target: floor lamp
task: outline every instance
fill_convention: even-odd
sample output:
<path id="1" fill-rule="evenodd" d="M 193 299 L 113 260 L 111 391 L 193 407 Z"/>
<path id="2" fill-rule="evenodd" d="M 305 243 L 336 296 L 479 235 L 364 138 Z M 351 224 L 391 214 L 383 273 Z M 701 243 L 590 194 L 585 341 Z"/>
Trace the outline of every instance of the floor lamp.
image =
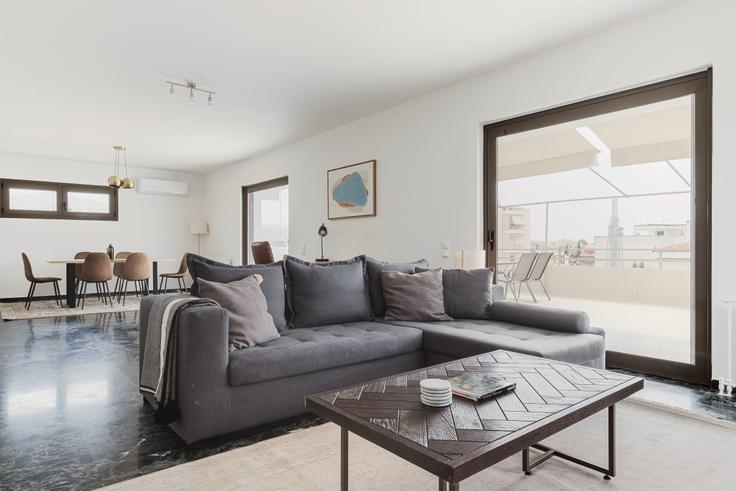
<path id="1" fill-rule="evenodd" d="M 201 236 L 209 234 L 208 223 L 204 222 L 192 222 L 190 225 L 190 234 L 197 236 L 197 254 L 201 256 Z"/>

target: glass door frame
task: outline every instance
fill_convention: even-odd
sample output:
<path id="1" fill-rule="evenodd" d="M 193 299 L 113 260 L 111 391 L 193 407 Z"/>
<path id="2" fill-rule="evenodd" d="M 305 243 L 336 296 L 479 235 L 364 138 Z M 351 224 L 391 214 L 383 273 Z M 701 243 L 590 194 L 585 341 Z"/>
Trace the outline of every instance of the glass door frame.
<path id="1" fill-rule="evenodd" d="M 497 260 L 496 242 L 497 218 L 497 138 L 504 136 L 690 95 L 694 96 L 692 117 L 693 137 L 692 166 L 693 170 L 694 246 L 691 304 L 694 347 L 694 364 L 690 364 L 613 351 L 606 351 L 606 366 L 621 368 L 703 384 L 711 384 L 711 216 L 712 68 L 696 73 L 522 116 L 483 126 L 483 200 L 486 265 L 495 267 Z"/>
<path id="2" fill-rule="evenodd" d="M 249 255 L 250 240 L 248 236 L 249 226 L 248 217 L 249 219 L 249 194 L 251 193 L 265 190 L 283 186 L 288 186 L 289 182 L 288 176 L 282 177 L 242 187 L 242 201 L 241 205 L 242 213 L 242 253 L 241 260 L 243 265 L 247 264 Z"/>

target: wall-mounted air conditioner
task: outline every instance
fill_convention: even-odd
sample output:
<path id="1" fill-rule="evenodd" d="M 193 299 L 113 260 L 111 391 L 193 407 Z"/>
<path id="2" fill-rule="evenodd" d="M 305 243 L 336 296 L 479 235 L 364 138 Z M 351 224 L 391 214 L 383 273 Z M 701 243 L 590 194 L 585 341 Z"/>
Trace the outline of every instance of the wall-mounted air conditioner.
<path id="1" fill-rule="evenodd" d="M 138 193 L 143 194 L 163 195 L 172 196 L 188 196 L 188 183 L 184 181 L 180 181 L 148 178 L 139 178 L 137 187 Z"/>

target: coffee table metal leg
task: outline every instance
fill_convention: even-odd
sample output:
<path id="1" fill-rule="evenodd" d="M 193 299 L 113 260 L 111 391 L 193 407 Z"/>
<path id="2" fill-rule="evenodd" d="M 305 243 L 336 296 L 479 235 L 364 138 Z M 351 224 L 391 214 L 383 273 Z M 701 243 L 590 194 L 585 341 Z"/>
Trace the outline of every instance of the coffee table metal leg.
<path id="1" fill-rule="evenodd" d="M 615 405 L 610 405 L 608 409 L 608 469 L 578 458 L 566 454 L 553 449 L 543 444 L 535 444 L 522 450 L 522 468 L 526 475 L 531 475 L 534 468 L 553 457 L 557 457 L 604 474 L 604 479 L 609 480 L 616 475 L 615 440 Z M 530 457 L 530 447 L 541 451 L 544 453 L 534 459 Z"/>
<path id="2" fill-rule="evenodd" d="M 440 478 L 438 479 L 439 483 L 439 491 L 447 491 L 447 483 L 444 479 Z"/>
<path id="3" fill-rule="evenodd" d="M 613 477 L 615 477 L 616 465 L 615 431 L 615 404 L 608 407 L 608 474 L 604 475 L 604 479 L 609 480 Z"/>
<path id="4" fill-rule="evenodd" d="M 450 482 L 449 485 L 449 491 L 459 491 L 460 489 L 460 483 L 458 482 Z"/>
<path id="5" fill-rule="evenodd" d="M 348 491 L 348 435 L 349 433 L 347 429 L 341 427 L 341 464 L 340 487 L 341 491 Z"/>
<path id="6" fill-rule="evenodd" d="M 530 452 L 528 447 L 522 450 L 522 466 L 523 470 L 526 475 L 532 475 L 532 473 L 529 467 L 530 461 Z"/>

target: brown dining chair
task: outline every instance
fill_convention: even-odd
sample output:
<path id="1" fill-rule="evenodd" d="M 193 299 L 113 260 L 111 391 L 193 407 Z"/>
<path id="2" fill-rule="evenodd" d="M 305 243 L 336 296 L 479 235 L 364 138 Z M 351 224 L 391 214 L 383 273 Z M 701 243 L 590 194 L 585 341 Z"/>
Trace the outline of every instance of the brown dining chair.
<path id="1" fill-rule="evenodd" d="M 269 241 L 260 241 L 256 242 L 253 242 L 251 246 L 252 253 L 255 264 L 269 264 L 274 262 L 274 258 L 271 246 Z"/>
<path id="2" fill-rule="evenodd" d="M 122 279 L 123 270 L 124 266 L 124 262 L 115 262 L 113 265 L 113 274 L 116 280 L 114 286 L 113 293 L 116 297 L 122 284 L 123 280 Z M 122 260 L 126 259 L 132 253 L 128 252 L 121 251 L 116 254 L 115 257 L 116 260 Z"/>
<path id="3" fill-rule="evenodd" d="M 126 259 L 121 276 L 123 285 L 118 296 L 118 304 L 121 298 L 124 306 L 128 286 L 128 282 L 133 281 L 135 286 L 136 292 L 143 294 L 148 291 L 148 284 L 151 277 L 151 264 L 150 260 L 146 254 L 138 252 L 139 253 L 131 253 Z"/>
<path id="4" fill-rule="evenodd" d="M 74 268 L 75 276 L 75 290 L 77 297 L 81 293 L 79 292 L 80 280 L 82 274 L 83 268 L 83 263 L 79 264 L 75 264 Z M 74 255 L 74 259 L 77 260 L 79 259 L 84 260 L 91 253 L 85 251 L 83 252 L 79 252 Z"/>
<path id="5" fill-rule="evenodd" d="M 109 256 L 105 253 L 91 253 L 85 258 L 80 279 L 80 290 L 82 298 L 81 309 L 84 310 L 87 292 L 87 287 L 90 283 L 95 284 L 98 294 L 106 305 L 108 301 L 112 307 L 112 296 L 109 289 L 108 281 L 113 278 L 113 269 Z"/>
<path id="6" fill-rule="evenodd" d="M 31 264 L 26 254 L 21 252 L 24 269 L 25 277 L 31 283 L 25 305 L 26 310 L 30 310 L 31 305 L 37 284 L 53 283 L 55 298 L 60 308 L 62 305 L 58 281 L 61 281 L 61 278 L 51 277 L 35 277 L 32 270 Z"/>
<path id="7" fill-rule="evenodd" d="M 188 254 L 185 253 L 181 261 L 178 271 L 171 273 L 164 273 L 160 275 L 161 279 L 162 286 L 161 290 L 165 293 L 167 288 L 168 280 L 169 278 L 176 279 L 181 293 L 186 293 L 187 289 L 184 277 L 187 272 L 187 258 Z"/>

